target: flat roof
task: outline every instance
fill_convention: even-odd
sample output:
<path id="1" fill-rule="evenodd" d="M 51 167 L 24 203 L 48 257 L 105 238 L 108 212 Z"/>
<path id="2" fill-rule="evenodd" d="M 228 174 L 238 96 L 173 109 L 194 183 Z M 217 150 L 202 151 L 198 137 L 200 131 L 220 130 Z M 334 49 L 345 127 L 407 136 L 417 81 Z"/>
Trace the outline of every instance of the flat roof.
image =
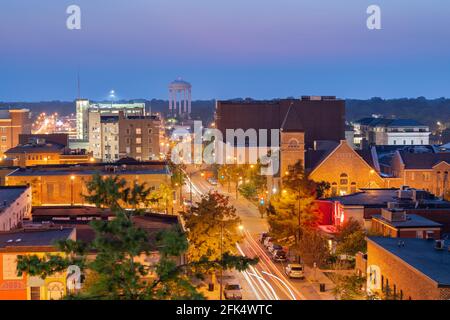
<path id="1" fill-rule="evenodd" d="M 402 238 L 401 240 L 404 244 L 404 246 L 398 246 L 399 238 L 368 237 L 368 241 L 372 242 L 381 247 L 390 253 L 396 256 L 408 264 L 433 280 L 441 286 L 450 286 L 450 253 L 446 247 L 444 250 L 437 250 L 433 248 L 435 243 L 433 240 L 429 240 L 409 238 Z"/>
<path id="2" fill-rule="evenodd" d="M 149 174 L 169 174 L 169 170 L 165 162 L 156 161 L 154 162 L 135 162 L 129 163 L 123 163 L 93 164 L 87 163 L 72 165 L 74 164 L 64 165 L 48 165 L 36 166 L 25 168 L 19 168 L 7 175 L 8 177 L 27 176 L 55 176 L 68 175 L 81 176 L 99 174 L 104 175 Z"/>
<path id="3" fill-rule="evenodd" d="M 383 218 L 382 215 L 374 215 L 373 214 L 372 219 L 378 220 L 395 228 L 422 228 L 427 227 L 438 228 L 442 227 L 442 224 L 435 222 L 431 220 L 415 214 L 407 214 L 407 220 L 405 221 L 389 221 Z"/>
<path id="4" fill-rule="evenodd" d="M 6 208 L 10 206 L 11 203 L 13 202 L 23 194 L 29 187 L 27 186 L 1 186 L 0 189 L 0 213 Z M 4 206 L 5 202 L 6 200 L 6 206 L 5 204 Z"/>
<path id="5" fill-rule="evenodd" d="M 68 239 L 74 230 L 74 228 L 59 228 L 57 229 L 44 229 L 28 230 L 24 230 L 5 232 L 0 232 L 0 248 L 13 247 L 31 247 L 48 246 L 52 246 L 56 241 Z"/>
<path id="6" fill-rule="evenodd" d="M 333 197 L 328 198 L 323 200 L 338 201 L 344 205 L 368 205 L 366 206 L 375 205 L 385 205 L 389 202 L 393 202 L 397 199 L 398 189 L 364 189 L 363 191 L 348 195 Z"/>

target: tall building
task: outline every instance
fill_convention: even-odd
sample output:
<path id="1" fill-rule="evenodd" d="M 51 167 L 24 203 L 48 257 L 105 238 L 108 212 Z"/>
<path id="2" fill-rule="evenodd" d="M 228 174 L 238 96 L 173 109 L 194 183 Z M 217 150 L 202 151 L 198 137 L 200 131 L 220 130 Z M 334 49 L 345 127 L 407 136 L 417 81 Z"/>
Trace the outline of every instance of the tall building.
<path id="1" fill-rule="evenodd" d="M 31 121 L 30 110 L 26 109 L 18 108 L 0 108 L 0 155 L 3 156 L 4 152 L 9 149 L 16 146 L 19 142 L 19 134 L 31 134 Z"/>
<path id="2" fill-rule="evenodd" d="M 120 103 L 91 103 L 86 99 L 76 99 L 76 115 L 77 135 L 77 139 L 82 140 L 89 140 L 89 114 L 92 112 L 97 112 L 103 115 L 118 115 L 121 110 L 128 115 L 145 115 L 145 103 L 130 103 L 126 104 Z"/>
<path id="3" fill-rule="evenodd" d="M 130 157 L 140 161 L 143 160 L 159 160 L 159 142 L 160 122 L 159 118 L 155 116 L 133 115 L 125 115 L 124 111 L 116 115 L 103 115 L 99 112 L 94 110 L 89 113 L 90 132 L 89 130 L 89 148 L 93 153 L 93 158 L 107 162 L 113 162 L 123 158 Z"/>

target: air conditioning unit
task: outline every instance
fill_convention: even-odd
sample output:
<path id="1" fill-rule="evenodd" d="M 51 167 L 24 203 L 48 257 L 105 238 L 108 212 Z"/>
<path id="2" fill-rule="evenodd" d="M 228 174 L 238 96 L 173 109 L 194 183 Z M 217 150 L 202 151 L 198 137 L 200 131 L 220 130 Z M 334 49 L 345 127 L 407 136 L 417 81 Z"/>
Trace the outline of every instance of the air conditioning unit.
<path id="1" fill-rule="evenodd" d="M 387 208 L 390 209 L 396 209 L 400 208 L 400 207 L 399 203 L 395 202 L 388 202 L 387 204 Z"/>
<path id="2" fill-rule="evenodd" d="M 445 241 L 443 240 L 436 240 L 435 242 L 435 246 L 434 246 L 436 250 L 444 250 L 445 246 Z"/>

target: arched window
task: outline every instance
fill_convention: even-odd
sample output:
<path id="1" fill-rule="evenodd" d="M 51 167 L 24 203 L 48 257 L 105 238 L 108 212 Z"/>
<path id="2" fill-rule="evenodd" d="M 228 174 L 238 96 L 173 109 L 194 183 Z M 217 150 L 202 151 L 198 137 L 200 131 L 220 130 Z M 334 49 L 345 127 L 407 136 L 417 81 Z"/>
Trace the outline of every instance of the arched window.
<path id="1" fill-rule="evenodd" d="M 340 184 L 339 193 L 342 195 L 344 195 L 348 193 L 348 186 L 349 182 L 348 175 L 346 173 L 342 173 L 340 176 Z"/>
<path id="2" fill-rule="evenodd" d="M 356 193 L 357 191 L 356 183 L 354 182 L 352 182 L 351 185 L 350 189 L 350 193 Z"/>
<path id="3" fill-rule="evenodd" d="M 331 192 L 332 196 L 336 196 L 337 194 L 337 183 L 335 182 L 333 182 L 331 186 Z"/>

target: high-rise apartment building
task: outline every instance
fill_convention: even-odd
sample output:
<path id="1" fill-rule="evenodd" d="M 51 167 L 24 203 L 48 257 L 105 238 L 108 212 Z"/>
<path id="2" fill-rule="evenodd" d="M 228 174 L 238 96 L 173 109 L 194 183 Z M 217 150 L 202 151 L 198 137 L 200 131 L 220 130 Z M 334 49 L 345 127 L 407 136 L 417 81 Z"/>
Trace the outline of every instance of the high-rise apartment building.
<path id="1" fill-rule="evenodd" d="M 157 116 L 131 115 L 126 115 L 123 111 L 116 115 L 103 115 L 98 111 L 93 110 L 89 114 L 89 150 L 93 152 L 93 157 L 99 160 L 109 162 L 113 162 L 123 158 L 130 157 L 139 160 L 159 160 L 159 144 L 160 120 Z"/>
<path id="2" fill-rule="evenodd" d="M 2 108 L 0 111 L 0 155 L 2 156 L 5 151 L 11 148 L 16 146 L 19 142 L 19 134 L 31 134 L 31 123 L 30 110 L 26 109 L 18 108 Z"/>
<path id="3" fill-rule="evenodd" d="M 108 116 L 117 116 L 121 110 L 127 115 L 145 115 L 145 103 L 126 103 L 128 104 L 120 103 L 91 103 L 86 99 L 76 99 L 76 116 L 77 138 L 79 140 L 88 140 L 90 127 L 89 122 L 90 116 L 88 115 L 92 112 L 96 112 L 102 115 Z"/>

